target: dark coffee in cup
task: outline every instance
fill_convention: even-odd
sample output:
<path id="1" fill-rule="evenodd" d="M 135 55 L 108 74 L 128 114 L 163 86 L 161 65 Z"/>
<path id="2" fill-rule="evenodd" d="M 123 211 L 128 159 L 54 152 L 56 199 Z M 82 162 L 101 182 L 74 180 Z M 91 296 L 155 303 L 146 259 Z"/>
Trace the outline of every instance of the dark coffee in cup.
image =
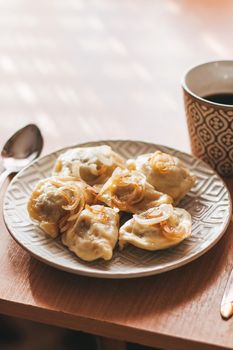
<path id="1" fill-rule="evenodd" d="M 233 93 L 216 93 L 218 94 L 213 94 L 205 96 L 203 96 L 203 98 L 209 101 L 214 102 L 219 104 L 223 104 L 232 105 L 233 107 Z"/>

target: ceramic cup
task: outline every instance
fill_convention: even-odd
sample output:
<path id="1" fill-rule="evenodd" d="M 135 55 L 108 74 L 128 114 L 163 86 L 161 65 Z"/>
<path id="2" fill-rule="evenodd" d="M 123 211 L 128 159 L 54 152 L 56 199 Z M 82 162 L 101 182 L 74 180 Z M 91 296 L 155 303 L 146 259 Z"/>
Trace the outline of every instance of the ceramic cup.
<path id="1" fill-rule="evenodd" d="M 233 61 L 217 61 L 213 62 L 208 62 L 191 68 L 185 75 L 182 84 L 184 95 L 184 99 L 186 115 L 192 150 L 193 154 L 206 162 L 222 176 L 233 176 L 233 105 L 222 104 L 209 101 L 202 97 L 223 93 L 233 93 Z"/>

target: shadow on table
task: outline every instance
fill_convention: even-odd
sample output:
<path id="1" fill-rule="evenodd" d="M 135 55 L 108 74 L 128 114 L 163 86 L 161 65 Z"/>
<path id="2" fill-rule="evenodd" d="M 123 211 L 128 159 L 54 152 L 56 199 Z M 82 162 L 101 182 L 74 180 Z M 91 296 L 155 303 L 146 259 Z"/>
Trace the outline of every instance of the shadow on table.
<path id="1" fill-rule="evenodd" d="M 81 350 L 85 349 L 92 350 L 97 350 L 97 345 L 94 337 L 88 334 L 73 331 L 43 324 L 26 320 L 0 315 L 0 349 L 3 350 L 49 350 Z"/>

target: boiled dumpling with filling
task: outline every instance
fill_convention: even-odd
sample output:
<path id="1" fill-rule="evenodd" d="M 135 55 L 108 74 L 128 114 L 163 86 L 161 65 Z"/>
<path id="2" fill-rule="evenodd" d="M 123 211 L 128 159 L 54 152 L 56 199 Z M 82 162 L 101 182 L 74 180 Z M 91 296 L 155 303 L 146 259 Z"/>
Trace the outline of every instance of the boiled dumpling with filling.
<path id="1" fill-rule="evenodd" d="M 191 235 L 191 215 L 184 209 L 176 208 L 169 204 L 163 204 L 157 207 L 148 209 L 148 210 L 142 213 L 135 215 L 120 228 L 119 235 L 119 246 L 122 248 L 129 243 L 139 248 L 152 251 L 169 248 L 179 243 Z"/>
<path id="2" fill-rule="evenodd" d="M 88 185 L 79 179 L 72 177 L 57 177 L 53 176 L 39 181 L 30 196 L 27 207 L 30 217 L 38 222 L 41 229 L 53 238 L 57 236 L 61 232 L 67 230 L 77 218 L 82 209 L 84 208 L 86 203 L 91 205 L 95 201 L 96 195 L 95 191 Z"/>
<path id="3" fill-rule="evenodd" d="M 100 205 L 89 206 L 87 205 L 78 218 L 73 228 L 64 233 L 62 237 L 62 242 L 73 252 L 80 258 L 86 261 L 92 261 L 101 258 L 105 260 L 110 260 L 113 254 L 113 250 L 118 240 L 119 220 L 119 215 L 117 211 L 111 208 Z"/>
<path id="4" fill-rule="evenodd" d="M 176 204 L 181 200 L 192 187 L 196 181 L 196 177 L 191 174 L 188 168 L 184 165 L 182 161 L 175 157 L 157 150 L 155 153 L 145 154 L 138 157 L 135 160 L 133 159 L 128 160 L 127 164 L 129 169 L 135 169 L 142 172 L 146 177 L 148 182 L 157 190 L 167 194 L 171 196 Z"/>
<path id="5" fill-rule="evenodd" d="M 79 177 L 87 183 L 92 186 L 96 184 L 103 184 L 109 178 L 116 167 L 125 167 L 125 161 L 120 155 L 113 151 L 110 146 L 105 145 L 100 146 L 92 147 L 83 147 L 71 149 L 60 155 L 57 160 L 54 167 L 53 174 L 61 176 L 72 176 Z"/>
<path id="6" fill-rule="evenodd" d="M 145 175 L 138 171 L 117 168 L 109 179 L 104 185 L 97 197 L 97 199 L 105 203 L 109 206 L 113 208 L 117 208 L 122 211 L 133 213 L 137 213 L 145 210 L 151 207 L 159 205 L 163 203 L 172 203 L 173 201 L 169 195 L 161 193 L 155 190 L 154 187 L 147 182 Z"/>

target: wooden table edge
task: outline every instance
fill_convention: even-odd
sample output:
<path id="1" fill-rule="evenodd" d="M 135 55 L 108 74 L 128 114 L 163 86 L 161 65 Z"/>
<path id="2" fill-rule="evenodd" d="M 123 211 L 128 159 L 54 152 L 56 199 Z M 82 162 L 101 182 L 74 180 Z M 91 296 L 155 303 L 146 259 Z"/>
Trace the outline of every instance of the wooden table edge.
<path id="1" fill-rule="evenodd" d="M 10 316 L 17 317 L 40 323 L 61 327 L 84 332 L 103 337 L 135 343 L 141 344 L 147 346 L 149 346 L 172 350 L 186 350 L 187 348 L 190 350 L 232 350 L 232 348 L 214 344 L 207 343 L 203 343 L 199 341 L 192 340 L 171 336 L 167 334 L 161 334 L 128 326 L 122 325 L 76 315 L 75 316 L 61 311 L 49 310 L 27 304 L 21 304 L 16 302 L 0 299 L 0 313 Z"/>

